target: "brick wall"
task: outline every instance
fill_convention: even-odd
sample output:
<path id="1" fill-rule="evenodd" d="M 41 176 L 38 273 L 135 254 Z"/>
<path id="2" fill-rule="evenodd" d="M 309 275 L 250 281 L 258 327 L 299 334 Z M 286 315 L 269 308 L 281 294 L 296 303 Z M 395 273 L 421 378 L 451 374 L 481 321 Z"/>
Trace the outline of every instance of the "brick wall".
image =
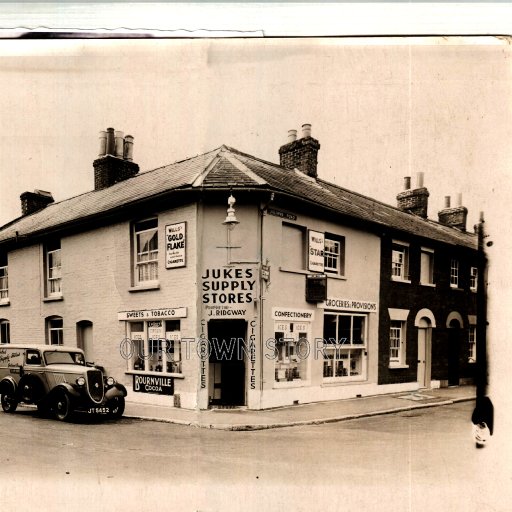
<path id="1" fill-rule="evenodd" d="M 425 187 L 416 189 L 403 191 L 397 195 L 397 204 L 400 209 L 407 212 L 412 213 L 421 217 L 427 218 L 428 201 L 429 193 Z"/>
<path id="2" fill-rule="evenodd" d="M 318 141 L 311 137 L 306 137 L 292 142 L 281 147 L 279 151 L 280 157 L 280 165 L 287 168 L 292 169 L 296 168 L 308 175 L 317 178 L 317 156 L 320 145 Z"/>
<path id="3" fill-rule="evenodd" d="M 109 155 L 97 159 L 93 162 L 94 174 L 95 190 L 102 189 L 134 176 L 139 172 L 139 167 L 136 163 Z"/>

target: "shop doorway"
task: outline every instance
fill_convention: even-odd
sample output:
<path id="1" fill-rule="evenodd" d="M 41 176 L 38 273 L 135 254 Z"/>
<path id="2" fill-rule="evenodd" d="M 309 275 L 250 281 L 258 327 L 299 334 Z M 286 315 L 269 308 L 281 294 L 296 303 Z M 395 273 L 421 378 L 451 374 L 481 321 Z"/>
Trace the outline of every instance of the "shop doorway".
<path id="1" fill-rule="evenodd" d="M 450 321 L 448 332 L 449 333 L 448 340 L 448 386 L 459 386 L 459 363 L 460 351 L 461 329 L 461 323 L 455 319 Z"/>
<path id="2" fill-rule="evenodd" d="M 243 320 L 210 320 L 208 324 L 209 356 L 209 401 L 211 405 L 236 406 L 245 405 L 245 366 L 247 322 Z"/>
<path id="3" fill-rule="evenodd" d="M 93 343 L 93 326 L 92 322 L 88 321 L 81 321 L 77 323 L 77 346 L 85 352 L 86 361 L 91 362 L 95 362 L 95 359 Z"/>
<path id="4" fill-rule="evenodd" d="M 430 321 L 426 318 L 421 318 L 418 324 L 418 339 L 417 380 L 420 388 L 430 388 L 431 384 L 431 348 L 432 330 Z"/>

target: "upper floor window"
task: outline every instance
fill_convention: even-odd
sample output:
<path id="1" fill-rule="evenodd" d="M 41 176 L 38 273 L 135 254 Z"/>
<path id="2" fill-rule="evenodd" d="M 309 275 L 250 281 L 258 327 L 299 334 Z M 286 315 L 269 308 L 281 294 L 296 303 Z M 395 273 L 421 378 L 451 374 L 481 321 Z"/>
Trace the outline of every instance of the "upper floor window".
<path id="1" fill-rule="evenodd" d="M 450 272 L 450 286 L 453 287 L 457 288 L 459 285 L 459 261 L 456 259 L 451 259 Z"/>
<path id="2" fill-rule="evenodd" d="M 394 241 L 392 245 L 392 271 L 391 275 L 393 280 L 409 281 L 409 246 L 404 243 Z"/>
<path id="3" fill-rule="evenodd" d="M 326 233 L 324 241 L 324 268 L 325 272 L 333 273 L 341 275 L 344 275 L 345 271 L 344 266 L 345 240 L 343 237 Z"/>
<path id="4" fill-rule="evenodd" d="M 0 320 L 0 344 L 6 344 L 10 343 L 10 325 L 8 320 Z"/>
<path id="5" fill-rule="evenodd" d="M 292 224 L 282 223 L 282 266 L 291 270 L 303 270 L 305 267 L 305 251 L 306 229 L 303 227 Z"/>
<path id="6" fill-rule="evenodd" d="M 47 343 L 51 345 L 63 345 L 63 319 L 60 317 L 51 317 L 46 320 L 47 328 Z"/>
<path id="7" fill-rule="evenodd" d="M 138 284 L 150 281 L 156 281 L 158 278 L 158 219 L 150 219 L 139 222 L 134 225 L 134 278 L 135 284 Z"/>
<path id="8" fill-rule="evenodd" d="M 475 291 L 477 290 L 478 276 L 478 268 L 476 267 L 471 267 L 470 274 L 470 287 L 471 291 Z"/>
<path id="9" fill-rule="evenodd" d="M 47 296 L 58 296 L 62 294 L 61 273 L 61 247 L 60 240 L 55 240 L 46 244 L 46 260 L 45 264 L 46 276 L 46 288 Z"/>
<path id="10" fill-rule="evenodd" d="M 420 284 L 425 285 L 434 284 L 433 267 L 434 269 L 434 251 L 430 249 L 425 248 L 421 248 L 421 265 Z"/>
<path id="11" fill-rule="evenodd" d="M 9 297 L 8 292 L 8 268 L 7 253 L 0 253 L 0 302 L 7 302 Z"/>

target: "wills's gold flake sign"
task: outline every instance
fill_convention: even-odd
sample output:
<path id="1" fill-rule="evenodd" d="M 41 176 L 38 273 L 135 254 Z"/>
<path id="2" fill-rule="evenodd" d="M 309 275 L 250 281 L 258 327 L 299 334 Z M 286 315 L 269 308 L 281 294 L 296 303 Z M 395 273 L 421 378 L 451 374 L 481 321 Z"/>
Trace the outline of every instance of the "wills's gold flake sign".
<path id="1" fill-rule="evenodd" d="M 166 269 L 181 267 L 186 266 L 186 222 L 182 222 L 180 223 L 172 224 L 166 226 L 165 243 L 166 265 Z"/>

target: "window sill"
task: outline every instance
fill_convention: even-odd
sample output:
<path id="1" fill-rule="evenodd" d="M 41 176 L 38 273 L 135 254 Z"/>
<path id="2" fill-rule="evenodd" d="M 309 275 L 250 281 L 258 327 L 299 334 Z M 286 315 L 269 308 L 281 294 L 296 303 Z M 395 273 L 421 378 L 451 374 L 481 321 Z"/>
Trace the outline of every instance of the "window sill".
<path id="1" fill-rule="evenodd" d="M 392 370 L 395 369 L 405 369 L 409 368 L 409 365 L 399 364 L 395 365 L 390 365 L 389 364 L 388 369 Z"/>
<path id="2" fill-rule="evenodd" d="M 470 291 L 473 293 L 477 293 L 477 289 L 475 288 L 470 288 Z"/>
<path id="3" fill-rule="evenodd" d="M 290 388 L 305 387 L 310 386 L 310 381 L 308 381 L 300 379 L 294 379 L 296 380 L 279 382 L 275 381 L 274 382 L 273 388 L 275 389 L 286 388 Z"/>
<path id="4" fill-rule="evenodd" d="M 183 379 L 185 378 L 183 373 L 177 373 L 157 372 L 153 371 L 135 370 L 128 370 L 124 372 L 127 375 L 139 375 L 158 376 L 171 377 L 176 378 Z"/>
<path id="5" fill-rule="evenodd" d="M 51 296 L 43 298 L 43 302 L 48 302 L 63 301 L 63 296 L 61 295 L 57 295 L 59 296 Z"/>
<path id="6" fill-rule="evenodd" d="M 459 291 L 464 291 L 464 289 L 456 286 L 450 285 L 450 289 L 452 290 Z"/>
<path id="7" fill-rule="evenodd" d="M 397 276 L 391 276 L 391 280 L 395 282 L 405 283 L 407 284 L 411 284 L 411 280 L 408 280 L 396 277 Z"/>
<path id="8" fill-rule="evenodd" d="M 153 283 L 143 284 L 139 285 L 130 287 L 128 290 L 130 293 L 143 291 L 156 290 L 160 289 L 160 285 L 159 282 L 151 282 Z"/>
<path id="9" fill-rule="evenodd" d="M 432 283 L 421 283 L 420 281 L 420 285 L 423 286 L 435 288 L 436 286 L 436 284 Z"/>
<path id="10" fill-rule="evenodd" d="M 2 299 L 4 300 L 0 301 L 0 307 L 5 306 L 9 306 L 10 304 L 10 300 L 8 299 Z"/>
<path id="11" fill-rule="evenodd" d="M 307 270 L 301 269 L 294 269 L 282 267 L 278 267 L 281 272 L 292 273 L 296 274 L 307 275 L 315 273 L 315 272 Z M 338 275 L 328 272 L 324 272 L 323 275 L 324 275 L 328 278 L 339 280 L 346 280 L 348 279 L 344 276 Z"/>
<path id="12" fill-rule="evenodd" d="M 328 386 L 333 386 L 346 383 L 363 382 L 367 380 L 364 376 L 358 375 L 353 376 L 339 377 L 323 377 L 322 387 L 325 386 L 330 387 Z"/>

